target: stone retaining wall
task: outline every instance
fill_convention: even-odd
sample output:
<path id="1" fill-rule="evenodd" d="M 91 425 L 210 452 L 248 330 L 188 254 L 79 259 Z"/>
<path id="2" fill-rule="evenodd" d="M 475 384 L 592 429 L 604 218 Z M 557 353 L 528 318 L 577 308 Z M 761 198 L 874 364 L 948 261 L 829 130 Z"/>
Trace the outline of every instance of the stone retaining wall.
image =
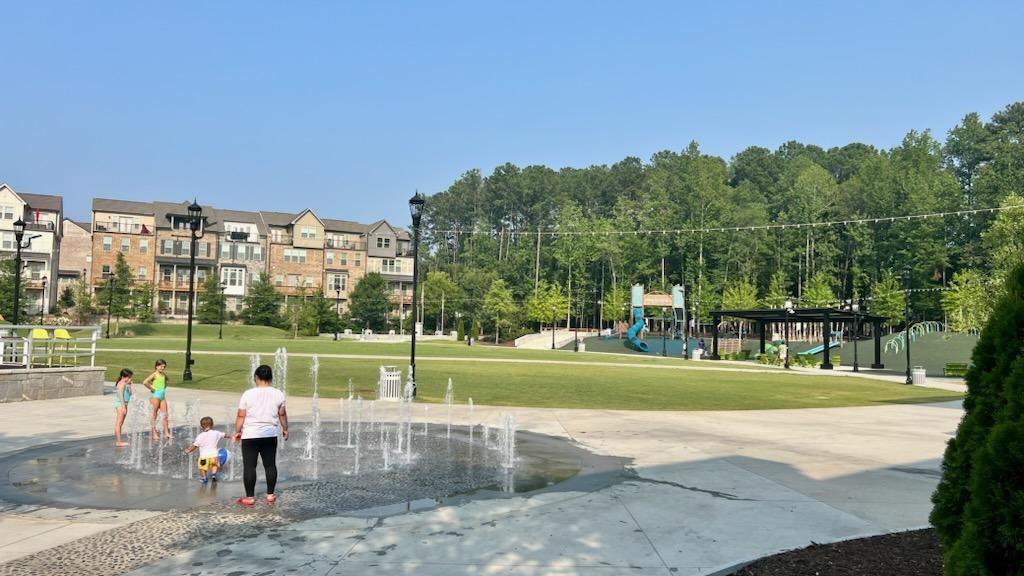
<path id="1" fill-rule="evenodd" d="M 4 369 L 0 368 L 0 402 L 14 402 L 28 400 L 41 400 L 103 394 L 105 367 L 83 367 L 40 368 L 26 369 L 22 368 Z"/>

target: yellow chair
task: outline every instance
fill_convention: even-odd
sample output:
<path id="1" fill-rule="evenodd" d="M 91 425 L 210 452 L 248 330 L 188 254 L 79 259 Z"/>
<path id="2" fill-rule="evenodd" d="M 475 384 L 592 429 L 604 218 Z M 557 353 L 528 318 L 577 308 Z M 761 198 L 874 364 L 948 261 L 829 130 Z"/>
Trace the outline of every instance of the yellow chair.
<path id="1" fill-rule="evenodd" d="M 59 364 L 62 366 L 66 365 L 65 362 L 66 354 L 72 358 L 73 365 L 77 366 L 78 362 L 77 347 L 77 341 L 74 340 L 67 329 L 59 328 L 54 330 L 53 338 L 55 342 L 55 348 L 60 346 Z"/>
<path id="2" fill-rule="evenodd" d="M 52 358 L 50 355 L 49 345 L 50 341 L 50 335 L 47 330 L 40 328 L 33 328 L 30 333 L 33 345 L 29 362 L 30 365 L 34 365 L 37 356 L 36 349 L 38 346 L 38 342 L 42 342 L 44 347 L 46 359 L 46 365 L 48 366 L 52 365 Z"/>

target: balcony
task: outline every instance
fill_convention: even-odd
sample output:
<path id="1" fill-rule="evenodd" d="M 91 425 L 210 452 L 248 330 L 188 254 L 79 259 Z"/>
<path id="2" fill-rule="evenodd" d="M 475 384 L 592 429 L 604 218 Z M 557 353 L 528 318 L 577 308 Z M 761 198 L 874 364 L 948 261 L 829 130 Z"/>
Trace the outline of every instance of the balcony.
<path id="1" fill-rule="evenodd" d="M 413 257 L 413 251 L 411 247 L 409 248 L 400 248 L 396 249 L 396 257 Z"/>
<path id="2" fill-rule="evenodd" d="M 329 238 L 325 242 L 325 247 L 333 249 L 352 250 L 362 251 L 365 250 L 365 242 L 361 241 L 341 240 Z"/>
<path id="3" fill-rule="evenodd" d="M 290 235 L 270 235 L 270 244 L 278 244 L 291 245 L 293 242 L 293 237 Z"/>
<path id="4" fill-rule="evenodd" d="M 140 224 L 130 224 L 114 221 L 108 221 L 104 222 L 94 222 L 94 228 L 96 232 L 125 233 L 129 234 L 154 235 L 155 227 L 152 227 Z"/>
<path id="5" fill-rule="evenodd" d="M 183 279 L 171 280 L 161 280 L 158 282 L 157 289 L 165 291 L 187 291 L 189 288 L 189 282 L 187 278 Z M 204 286 L 205 279 L 201 279 L 197 277 L 195 281 L 195 289 L 198 293 L 204 291 Z"/>
<path id="6" fill-rule="evenodd" d="M 25 222 L 25 231 L 38 231 L 51 232 L 55 231 L 56 227 L 53 222 L 43 221 L 38 221 L 34 222 Z"/>

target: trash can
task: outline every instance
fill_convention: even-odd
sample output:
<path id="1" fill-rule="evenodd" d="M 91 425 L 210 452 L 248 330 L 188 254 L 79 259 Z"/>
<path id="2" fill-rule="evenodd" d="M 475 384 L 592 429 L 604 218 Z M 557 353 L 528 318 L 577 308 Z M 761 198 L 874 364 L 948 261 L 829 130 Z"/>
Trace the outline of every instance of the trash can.
<path id="1" fill-rule="evenodd" d="M 920 366 L 914 366 L 912 370 L 912 383 L 915 385 L 924 385 L 926 380 L 926 371 L 924 367 Z"/>
<path id="2" fill-rule="evenodd" d="M 578 351 L 581 352 L 585 352 L 586 350 L 586 346 L 584 342 L 580 341 L 578 344 Z"/>
<path id="3" fill-rule="evenodd" d="M 702 354 L 703 354 L 703 350 L 698 348 L 691 351 L 691 359 L 696 360 L 701 360 Z"/>

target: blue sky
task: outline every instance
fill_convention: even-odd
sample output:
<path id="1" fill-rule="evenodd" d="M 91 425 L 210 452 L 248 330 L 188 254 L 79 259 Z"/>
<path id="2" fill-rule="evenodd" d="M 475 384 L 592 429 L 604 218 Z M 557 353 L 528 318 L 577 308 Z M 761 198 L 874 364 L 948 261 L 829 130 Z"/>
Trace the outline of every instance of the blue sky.
<path id="1" fill-rule="evenodd" d="M 1003 2 L 514 2 L 55 2 L 0 1 L 0 179 L 23 191 L 63 195 L 69 216 L 88 219 L 91 197 L 176 200 L 195 198 L 224 207 L 292 211 L 308 207 L 325 216 L 370 221 L 382 216 L 401 226 L 408 222 L 406 201 L 416 188 L 430 194 L 444 189 L 463 172 L 476 166 L 486 173 L 505 161 L 560 167 L 607 163 L 699 142 L 705 151 L 727 157 L 752 144 L 774 148 L 790 138 L 827 147 L 857 141 L 891 148 L 910 129 L 932 129 L 940 137 L 969 111 L 989 115 L 1024 95 L 1019 22 L 1024 21 L 1024 2 Z"/>

